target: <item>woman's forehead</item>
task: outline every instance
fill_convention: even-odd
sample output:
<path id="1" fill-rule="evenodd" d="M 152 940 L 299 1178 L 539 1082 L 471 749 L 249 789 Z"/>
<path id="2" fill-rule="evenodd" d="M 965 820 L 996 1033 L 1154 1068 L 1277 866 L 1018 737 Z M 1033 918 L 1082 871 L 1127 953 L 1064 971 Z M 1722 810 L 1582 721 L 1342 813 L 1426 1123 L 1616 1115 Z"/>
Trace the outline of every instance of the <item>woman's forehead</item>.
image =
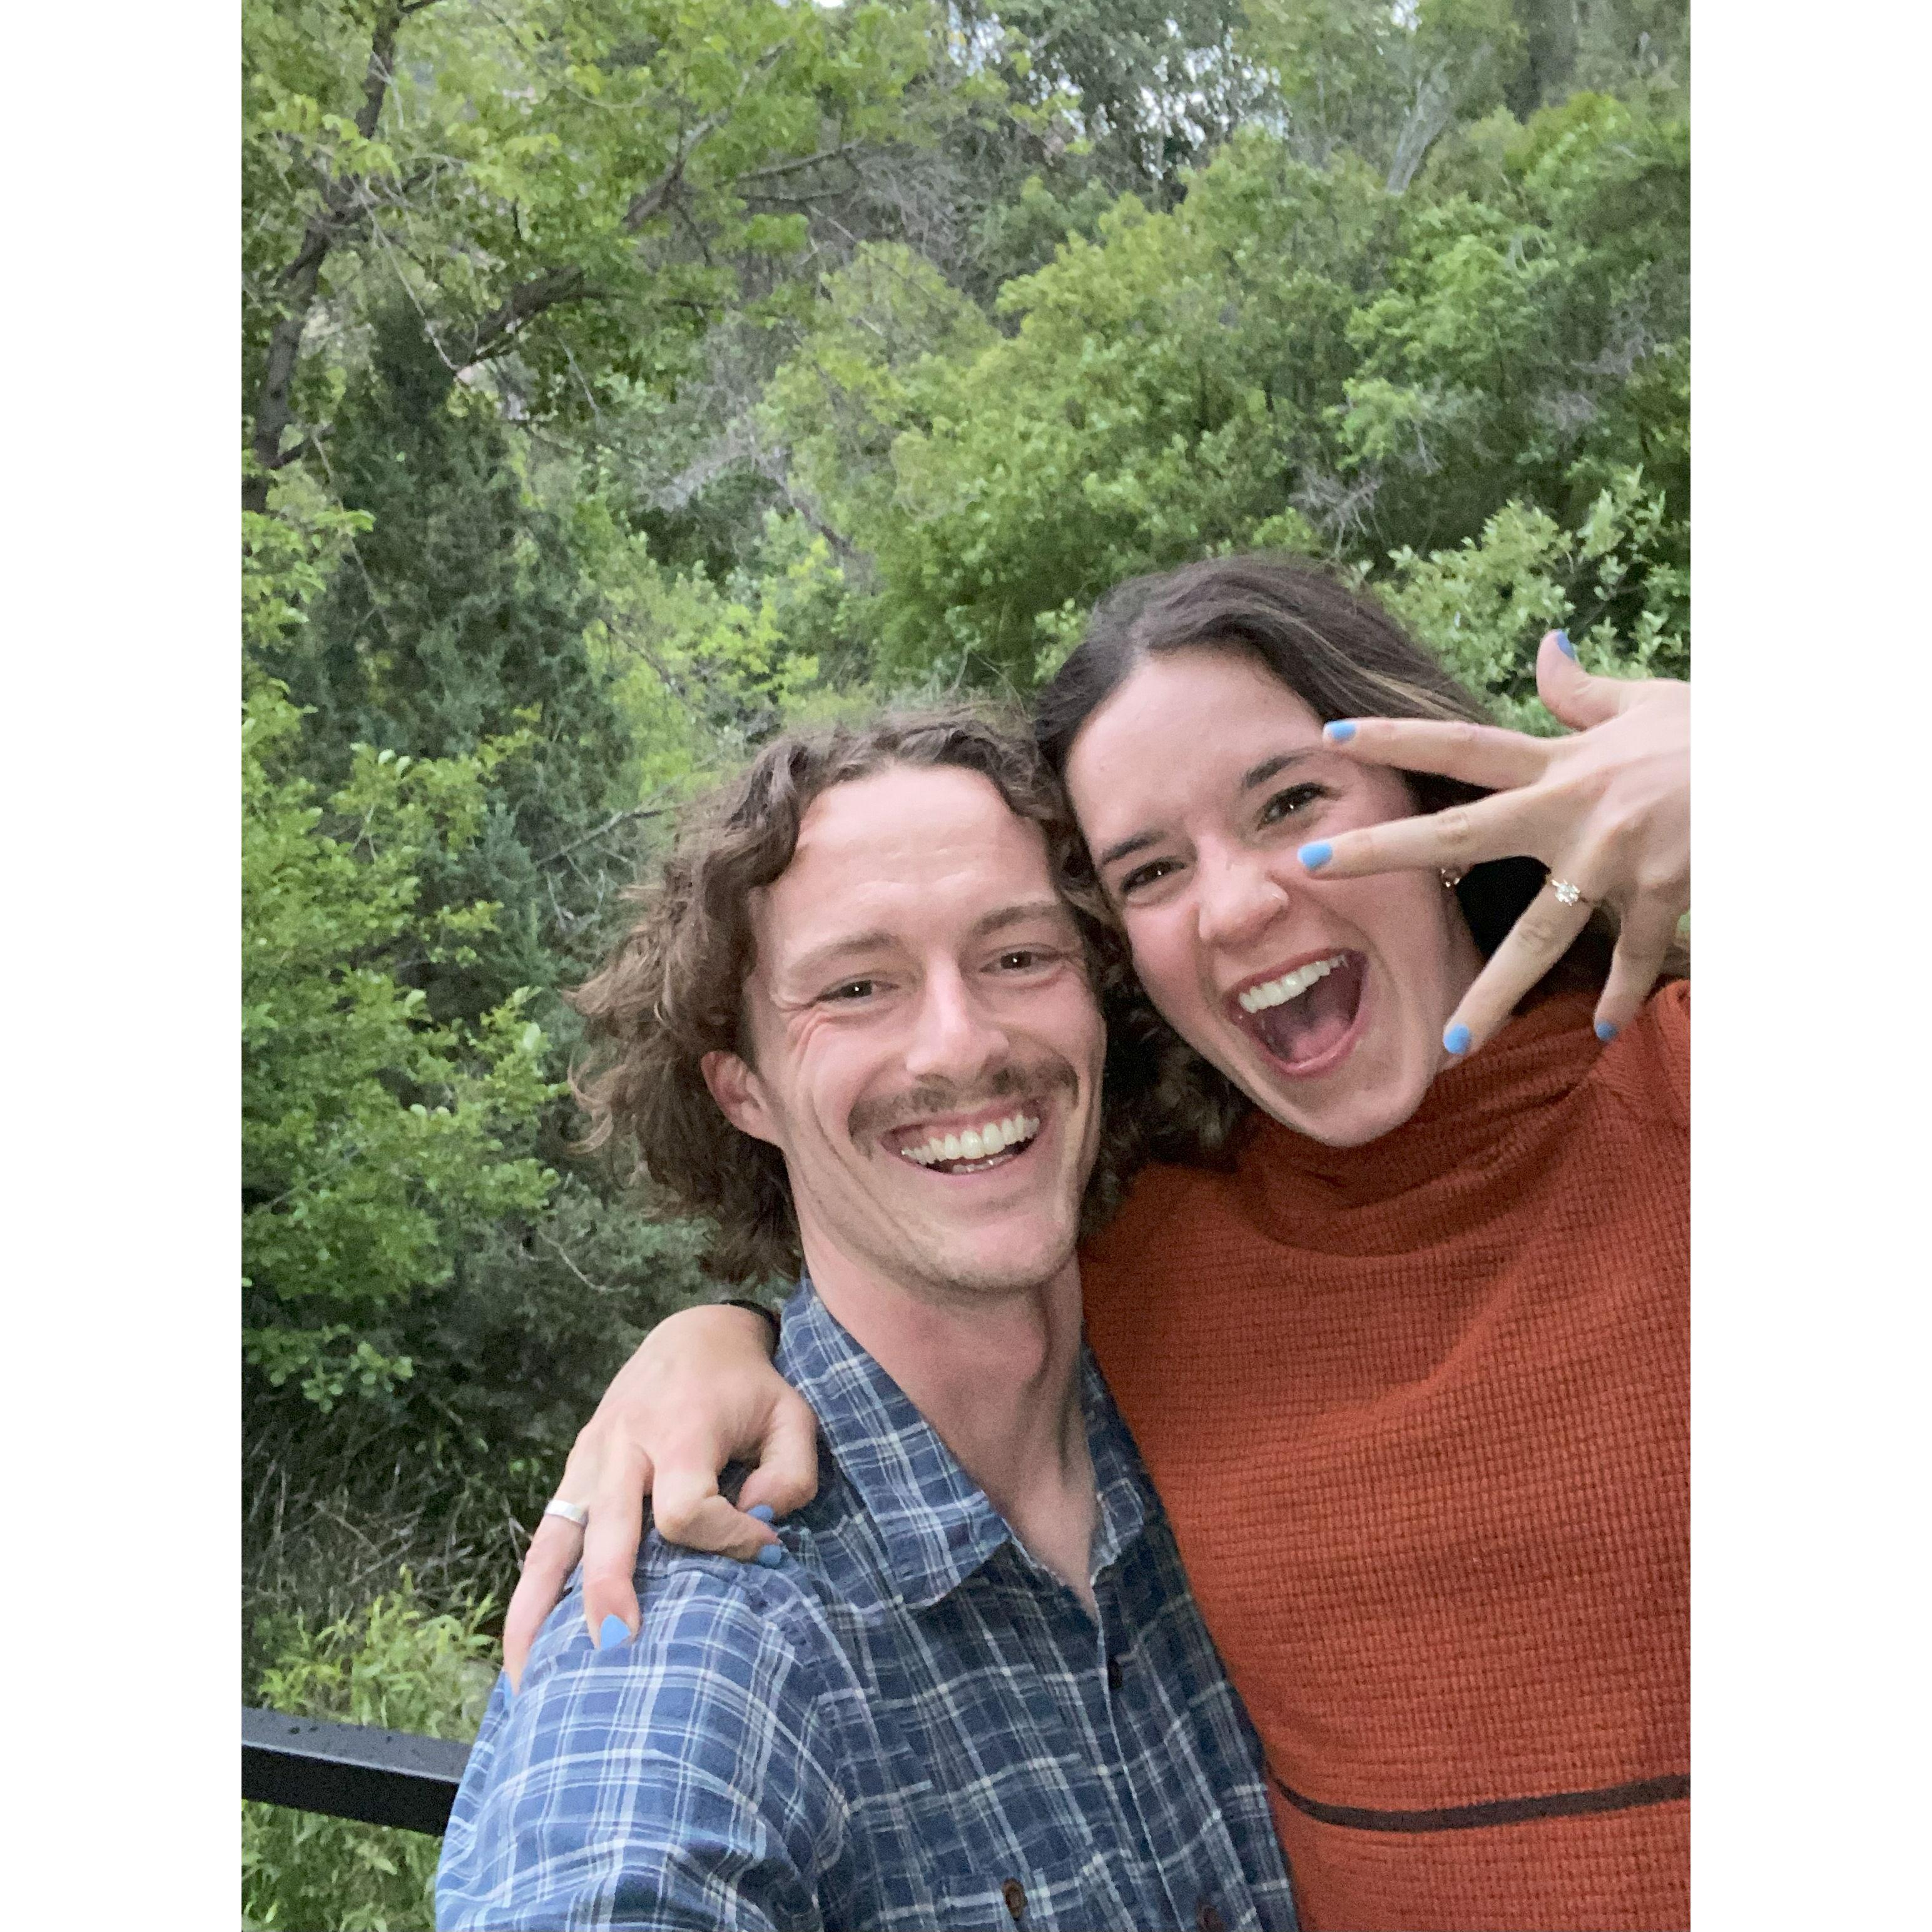
<path id="1" fill-rule="evenodd" d="M 1202 649 L 1153 656 L 1144 661 L 1094 714 L 1075 742 L 1066 767 L 1068 789 L 1083 821 L 1102 808 L 1112 818 L 1121 808 L 1209 782 L 1220 787 L 1285 752 L 1311 750 L 1322 746 L 1322 722 L 1307 704 L 1248 653 Z"/>

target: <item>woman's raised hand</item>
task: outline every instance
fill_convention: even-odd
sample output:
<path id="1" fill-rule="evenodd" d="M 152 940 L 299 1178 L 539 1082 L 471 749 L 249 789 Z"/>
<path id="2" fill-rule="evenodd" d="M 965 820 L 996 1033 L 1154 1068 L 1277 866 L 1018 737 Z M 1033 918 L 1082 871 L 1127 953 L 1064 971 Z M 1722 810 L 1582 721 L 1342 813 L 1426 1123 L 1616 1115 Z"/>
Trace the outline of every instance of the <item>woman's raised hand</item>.
<path id="1" fill-rule="evenodd" d="M 745 1513 L 761 1503 L 782 1515 L 808 1502 L 817 1490 L 816 1424 L 811 1409 L 770 1365 L 769 1325 L 749 1310 L 708 1305 L 682 1311 L 658 1323 L 620 1372 L 573 1445 L 556 1495 L 590 1511 L 586 1528 L 547 1514 L 536 1529 L 504 1624 L 505 1666 L 514 1690 L 519 1685 L 531 1645 L 580 1554 L 584 1562 L 584 1612 L 593 1644 L 614 1616 L 634 1636 L 640 1616 L 632 1580 L 641 1538 L 644 1499 L 653 1497 L 656 1526 L 668 1540 L 748 1561 L 777 1539 L 768 1525 Z M 752 1465 L 735 1508 L 718 1493 L 718 1474 L 733 1460 Z"/>
<path id="2" fill-rule="evenodd" d="M 1689 686 L 1672 680 L 1623 680 L 1584 673 L 1559 632 L 1543 638 L 1537 664 L 1542 703 L 1575 734 L 1551 740 L 1470 724 L 1369 718 L 1352 721 L 1354 731 L 1327 728 L 1333 748 L 1374 764 L 1445 776 L 1491 789 L 1493 796 L 1472 803 L 1335 836 L 1322 878 L 1354 877 L 1404 868 L 1441 868 L 1459 874 L 1486 860 L 1533 855 L 1582 896 L 1567 905 L 1547 886 L 1526 910 L 1465 995 L 1445 1030 L 1445 1043 L 1467 1054 L 1481 1046 L 1575 939 L 1590 916 L 1585 899 L 1610 906 L 1619 922 L 1613 962 L 1594 1015 L 1600 1036 L 1608 1040 L 1637 1013 L 1660 974 L 1690 902 Z"/>

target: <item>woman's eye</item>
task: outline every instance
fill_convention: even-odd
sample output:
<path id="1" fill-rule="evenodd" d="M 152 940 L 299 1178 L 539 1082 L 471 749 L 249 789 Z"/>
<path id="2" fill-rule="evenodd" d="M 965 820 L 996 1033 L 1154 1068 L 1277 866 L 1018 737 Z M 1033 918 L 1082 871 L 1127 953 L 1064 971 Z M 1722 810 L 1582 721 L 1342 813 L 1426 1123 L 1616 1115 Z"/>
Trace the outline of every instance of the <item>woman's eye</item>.
<path id="1" fill-rule="evenodd" d="M 1328 787 L 1312 782 L 1293 785 L 1273 795 L 1262 809 L 1260 822 L 1264 825 L 1275 824 L 1301 811 L 1316 801 L 1331 795 Z"/>
<path id="2" fill-rule="evenodd" d="M 1116 896 L 1123 899 L 1161 880 L 1177 868 L 1177 862 L 1171 859 L 1161 859 L 1138 866 L 1120 878 L 1114 888 Z"/>
<path id="3" fill-rule="evenodd" d="M 997 963 L 1000 970 L 1009 973 L 1036 970 L 1052 963 L 1059 956 L 1054 952 L 1042 946 L 1010 949 L 999 956 Z"/>

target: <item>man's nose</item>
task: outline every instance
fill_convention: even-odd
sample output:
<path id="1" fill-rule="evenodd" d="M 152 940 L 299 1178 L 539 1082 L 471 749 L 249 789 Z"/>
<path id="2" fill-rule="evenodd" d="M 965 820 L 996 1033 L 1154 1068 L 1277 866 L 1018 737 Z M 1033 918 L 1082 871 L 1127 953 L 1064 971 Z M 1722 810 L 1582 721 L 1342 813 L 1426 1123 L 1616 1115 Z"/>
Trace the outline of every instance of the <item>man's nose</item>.
<path id="1" fill-rule="evenodd" d="M 969 1082 L 1008 1056 L 1008 1037 L 964 978 L 955 971 L 930 976 L 923 987 L 908 1054 L 908 1072 L 916 1078 L 941 1079 L 956 1084 Z"/>
<path id="2" fill-rule="evenodd" d="M 1222 854 L 1203 852 L 1198 862 L 1196 887 L 1198 931 L 1204 943 L 1222 946 L 1236 946 L 1256 937 L 1290 904 L 1289 894 L 1262 855 L 1246 852 Z"/>

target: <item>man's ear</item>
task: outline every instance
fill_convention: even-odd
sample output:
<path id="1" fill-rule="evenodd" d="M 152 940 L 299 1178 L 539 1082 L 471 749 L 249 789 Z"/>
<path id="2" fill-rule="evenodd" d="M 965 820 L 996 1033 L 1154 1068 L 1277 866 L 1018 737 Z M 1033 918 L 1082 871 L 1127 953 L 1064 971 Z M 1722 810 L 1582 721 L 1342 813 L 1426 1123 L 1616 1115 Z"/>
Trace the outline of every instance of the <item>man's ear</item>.
<path id="1" fill-rule="evenodd" d="M 700 1070 L 714 1100 L 730 1124 L 748 1136 L 776 1145 L 778 1141 L 760 1082 L 754 1070 L 736 1054 L 717 1050 L 703 1055 Z"/>

